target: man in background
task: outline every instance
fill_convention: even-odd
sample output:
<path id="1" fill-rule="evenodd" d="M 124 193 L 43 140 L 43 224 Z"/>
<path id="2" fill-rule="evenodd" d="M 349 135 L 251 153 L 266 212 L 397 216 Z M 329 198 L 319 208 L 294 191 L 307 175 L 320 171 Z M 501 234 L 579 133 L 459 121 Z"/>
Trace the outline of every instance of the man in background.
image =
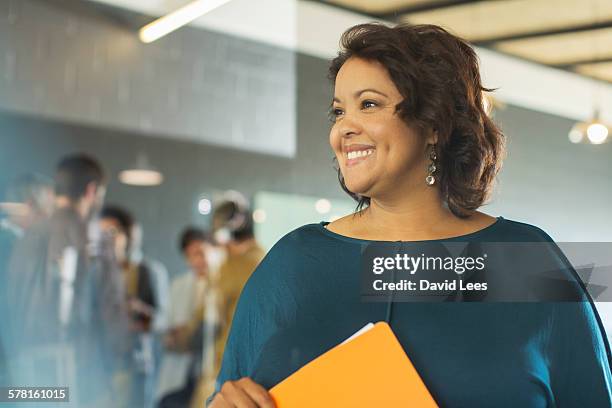
<path id="1" fill-rule="evenodd" d="M 35 225 L 15 249 L 11 258 L 11 283 L 15 285 L 11 290 L 11 308 L 24 323 L 22 340 L 26 342 L 52 341 L 68 336 L 85 317 L 87 306 L 85 297 L 89 294 L 86 282 L 88 268 L 87 239 L 87 224 L 91 216 L 99 209 L 105 195 L 104 176 L 103 170 L 96 160 L 86 154 L 75 154 L 64 158 L 58 163 L 55 179 L 55 208 L 49 219 L 42 223 Z"/>
<path id="2" fill-rule="evenodd" d="M 12 181 L 6 191 L 4 201 L 0 203 L 0 281 L 4 283 L 0 288 L 0 310 L 4 317 L 6 312 L 5 303 L 8 285 L 8 266 L 13 248 L 29 228 L 46 220 L 52 214 L 54 202 L 53 184 L 52 180 L 42 175 L 34 173 L 29 173 L 21 176 Z"/>
<path id="3" fill-rule="evenodd" d="M 105 179 L 103 169 L 96 159 L 86 154 L 72 154 L 61 159 L 56 168 L 55 181 L 55 208 L 49 219 L 28 229 L 13 251 L 10 263 L 11 286 L 9 303 L 16 325 L 20 351 L 24 357 L 19 364 L 22 376 L 29 384 L 76 384 L 75 391 L 71 393 L 71 400 L 84 405 L 100 396 L 104 385 L 96 376 L 99 365 L 96 356 L 95 336 L 92 331 L 92 310 L 91 306 L 92 288 L 90 282 L 87 226 L 90 219 L 99 210 L 105 194 Z"/>
<path id="4" fill-rule="evenodd" d="M 219 277 L 216 285 L 219 295 L 220 332 L 215 343 L 213 377 L 205 372 L 198 386 L 197 392 L 192 401 L 192 407 L 200 406 L 205 403 L 206 397 L 211 394 L 214 386 L 214 378 L 218 374 L 233 315 L 242 289 L 253 272 L 265 255 L 265 252 L 255 239 L 253 217 L 247 200 L 242 194 L 236 191 L 227 191 L 213 211 L 212 224 L 215 242 L 225 249 L 225 258 L 219 269 Z"/>
<path id="5" fill-rule="evenodd" d="M 11 182 L 4 195 L 4 200 L 0 205 L 0 318 L 3 323 L 0 333 L 0 385 L 9 385 L 8 352 L 15 347 L 11 344 L 13 331 L 8 302 L 9 290 L 12 286 L 9 275 L 9 261 L 14 248 L 30 227 L 47 219 L 53 210 L 53 185 L 51 179 L 37 173 L 29 173 L 18 177 Z"/>

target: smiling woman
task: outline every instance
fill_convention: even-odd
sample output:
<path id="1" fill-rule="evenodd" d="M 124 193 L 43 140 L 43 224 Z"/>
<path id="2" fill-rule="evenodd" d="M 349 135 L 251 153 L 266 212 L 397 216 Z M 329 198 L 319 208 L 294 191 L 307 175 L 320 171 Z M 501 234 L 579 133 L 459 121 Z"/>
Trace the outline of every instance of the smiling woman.
<path id="1" fill-rule="evenodd" d="M 344 33 L 341 41 L 342 51 L 331 63 L 329 74 L 336 91 L 331 112 L 334 124 L 329 138 L 339 163 L 338 174 L 341 185 L 359 203 L 358 209 L 370 204 L 372 191 L 363 188 L 346 170 L 352 163 L 345 162 L 343 153 L 365 138 L 380 142 L 391 160 L 396 159 L 385 176 L 396 185 L 421 183 L 428 177 L 428 185 L 437 184 L 443 201 L 456 216 L 466 217 L 483 204 L 489 195 L 504 155 L 504 136 L 488 116 L 485 110 L 482 93 L 492 90 L 481 85 L 477 55 L 465 41 L 448 33 L 440 27 L 429 25 L 396 27 L 392 29 L 383 25 L 366 24 L 356 26 Z M 355 129 L 356 124 L 365 125 L 366 129 Z M 382 162 L 387 157 L 378 157 Z M 416 166 L 420 171 L 412 171 Z"/>
<path id="2" fill-rule="evenodd" d="M 342 49 L 329 68 L 334 90 L 331 114 L 330 144 L 338 165 L 338 177 L 342 188 L 358 202 L 357 212 L 330 223 L 309 224 L 291 232 L 276 243 L 245 285 L 235 313 L 211 407 L 273 407 L 275 402 L 268 390 L 370 322 L 387 321 L 437 405 L 447 407 L 611 407 L 610 349 L 599 316 L 583 283 L 549 235 L 535 226 L 477 212 L 489 197 L 504 154 L 504 137 L 486 113 L 481 93 L 490 91 L 482 86 L 476 53 L 465 41 L 434 25 L 388 27 L 380 24 L 364 24 L 348 29 L 341 38 Z M 380 245 L 392 253 L 415 241 L 439 244 L 473 243 L 480 248 L 486 243 L 506 243 L 508 248 L 538 241 L 545 250 L 529 254 L 504 249 L 497 254 L 500 267 L 487 269 L 481 286 L 460 280 L 454 298 L 425 302 L 370 302 L 362 301 L 361 258 L 368 245 Z M 577 291 L 574 302 L 548 303 L 539 297 L 528 303 L 466 301 L 470 290 L 487 291 L 492 284 L 515 276 L 517 270 L 529 277 L 534 269 L 533 258 L 547 265 L 556 280 L 570 281 Z M 388 394 L 365 402 L 361 406 L 405 406 Z M 317 398 L 318 389 L 309 389 L 308 395 L 301 395 L 302 406 L 330 406 Z M 338 395 L 360 394 L 359 388 L 345 383 Z M 496 286 L 492 293 L 503 293 L 511 288 Z M 519 292 L 530 293 L 529 278 Z M 458 263 L 462 254 L 453 258 Z"/>

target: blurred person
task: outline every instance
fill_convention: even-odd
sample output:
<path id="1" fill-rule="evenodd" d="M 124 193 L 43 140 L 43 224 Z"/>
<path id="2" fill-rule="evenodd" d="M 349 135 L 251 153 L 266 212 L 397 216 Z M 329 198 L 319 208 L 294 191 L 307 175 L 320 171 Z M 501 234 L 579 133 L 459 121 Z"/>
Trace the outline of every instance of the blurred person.
<path id="1" fill-rule="evenodd" d="M 194 373 L 194 368 L 198 365 L 196 361 L 202 357 L 202 343 L 190 330 L 189 326 L 195 318 L 199 324 L 202 305 L 208 289 L 214 284 L 214 272 L 211 268 L 210 259 L 212 248 L 211 238 L 204 230 L 194 227 L 188 227 L 181 233 L 178 247 L 190 269 L 174 279 L 171 286 L 169 311 L 167 320 L 168 330 L 164 337 L 164 353 L 157 391 L 160 401 L 158 406 L 162 408 L 181 407 L 187 406 L 191 399 L 199 373 Z"/>
<path id="2" fill-rule="evenodd" d="M 6 191 L 4 202 L 0 203 L 0 280 L 7 283 L 8 265 L 12 250 L 15 244 L 24 234 L 26 230 L 35 224 L 43 221 L 48 218 L 53 210 L 54 193 L 52 180 L 42 175 L 34 173 L 29 173 L 18 177 L 12 181 Z M 9 285 L 0 286 L 0 305 L 7 299 L 5 290 Z M 0 311 L 5 312 L 3 307 Z"/>
<path id="3" fill-rule="evenodd" d="M 11 309 L 18 312 L 19 316 L 30 317 L 24 324 L 35 327 L 40 324 L 49 330 L 45 333 L 49 339 L 59 338 L 61 331 L 67 332 L 81 317 L 78 310 L 75 314 L 72 307 L 78 304 L 81 300 L 84 278 L 87 273 L 87 222 L 103 200 L 105 191 L 103 170 L 97 161 L 88 155 L 76 154 L 63 158 L 58 164 L 55 177 L 55 208 L 49 218 L 43 222 L 32 225 L 22 241 L 23 245 L 16 249 L 11 257 L 11 283 L 15 285 L 10 291 Z M 36 341 L 30 336 L 38 331 L 31 329 L 23 339 Z M 31 317 L 39 315 L 34 310 L 39 311 L 43 316 L 50 314 L 47 319 Z"/>
<path id="4" fill-rule="evenodd" d="M 10 344 L 12 329 L 10 325 L 11 321 L 8 308 L 8 290 L 11 286 L 9 274 L 9 260 L 14 247 L 30 227 L 48 218 L 53 209 L 53 184 L 51 179 L 43 175 L 35 173 L 28 173 L 18 177 L 11 182 L 5 192 L 5 201 L 0 204 L 0 282 L 4 283 L 0 287 L 0 317 L 2 321 L 2 327 L 0 331 L 0 354 L 4 355 L 0 370 L 0 384 L 8 384 L 8 359 L 5 354 L 11 348 Z"/>
<path id="5" fill-rule="evenodd" d="M 254 234 L 254 224 L 249 204 L 246 198 L 239 192 L 231 190 L 224 193 L 223 197 L 215 207 L 212 216 L 212 226 L 215 242 L 224 248 L 225 256 L 220 265 L 217 285 L 219 297 L 219 311 L 221 328 L 216 340 L 213 376 L 207 378 L 203 377 L 198 385 L 197 391 L 191 406 L 201 406 L 214 386 L 214 376 L 218 372 L 231 326 L 232 319 L 242 290 L 251 275 L 265 255 L 264 251 L 257 241 Z"/>
<path id="6" fill-rule="evenodd" d="M 167 269 L 163 263 L 144 254 L 143 249 L 143 230 L 140 224 L 135 223 L 132 229 L 130 251 L 129 256 L 133 264 L 143 264 L 147 265 L 150 275 L 152 287 L 155 295 L 156 303 L 156 308 L 151 325 L 151 336 L 146 338 L 146 342 L 138 359 L 143 362 L 150 362 L 148 369 L 152 374 L 146 377 L 145 386 L 145 407 L 153 407 L 155 402 L 157 382 L 161 366 L 161 361 L 163 350 L 163 337 L 168 326 L 167 320 L 168 316 L 169 300 L 169 278 Z"/>
<path id="7" fill-rule="evenodd" d="M 140 250 L 139 243 L 140 238 L 133 235 L 140 232 L 131 214 L 123 208 L 116 206 L 106 206 L 101 210 L 99 222 L 102 233 L 110 237 L 113 243 L 114 258 L 121 272 L 125 291 L 125 298 L 132 343 L 127 358 L 126 386 L 129 391 L 129 406 L 149 406 L 153 388 L 152 384 L 155 374 L 155 335 L 154 331 L 156 322 L 160 319 L 161 312 L 159 306 L 161 298 L 167 296 L 161 292 L 159 273 L 160 269 L 158 262 L 155 269 L 140 255 L 135 258 L 134 253 Z M 161 274 L 165 274 L 164 267 Z"/>
<path id="8" fill-rule="evenodd" d="M 265 255 L 265 252 L 255 239 L 254 230 L 254 224 L 248 201 L 242 194 L 236 191 L 228 191 L 213 211 L 212 224 L 215 241 L 225 249 L 226 256 L 220 267 L 218 284 L 222 305 L 221 313 L 222 325 L 222 332 L 218 342 L 216 363 L 218 368 L 221 361 L 223 350 L 229 331 L 234 312 L 241 292 L 247 280 Z"/>
<path id="9" fill-rule="evenodd" d="M 10 274 L 9 305 L 14 323 L 12 327 L 18 343 L 18 370 L 21 374 L 21 382 L 25 384 L 76 384 L 75 392 L 71 393 L 71 399 L 83 404 L 92 403 L 100 396 L 104 386 L 98 377 L 99 357 L 91 312 L 92 293 L 87 230 L 88 222 L 101 206 L 106 191 L 104 171 L 96 159 L 86 154 L 77 153 L 62 158 L 57 165 L 55 176 L 55 208 L 47 220 L 32 225 L 12 253 L 9 268 Z M 42 361 L 49 362 L 49 366 L 42 365 Z"/>

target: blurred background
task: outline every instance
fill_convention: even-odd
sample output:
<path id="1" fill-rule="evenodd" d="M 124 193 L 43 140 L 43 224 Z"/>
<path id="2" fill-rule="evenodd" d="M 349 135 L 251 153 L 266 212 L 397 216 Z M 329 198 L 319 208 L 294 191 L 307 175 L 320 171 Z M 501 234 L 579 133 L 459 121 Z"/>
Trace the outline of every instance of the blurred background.
<path id="1" fill-rule="evenodd" d="M 115 299 L 116 313 L 127 315 L 123 326 L 88 309 L 58 317 L 63 328 L 19 357 L 15 343 L 31 329 L 2 320 L 0 385 L 72 384 L 70 400 L 76 406 L 197 406 L 210 388 L 215 365 L 238 292 L 259 259 L 282 235 L 303 224 L 329 221 L 352 212 L 355 206 L 338 184 L 328 140 L 329 122 L 326 116 L 333 92 L 327 78 L 327 63 L 336 53 L 341 32 L 355 24 L 372 21 L 439 24 L 473 43 L 480 57 L 484 86 L 497 89 L 489 100 L 491 113 L 508 138 L 508 154 L 494 198 L 481 211 L 540 226 L 559 242 L 612 242 L 612 144 L 608 143 L 612 120 L 612 3 L 608 0 L 318 0 L 4 0 L 0 2 L 0 198 L 3 238 L 0 258 L 2 312 L 32 317 L 37 305 L 16 306 L 9 298 L 38 285 L 57 285 L 59 310 L 73 310 L 80 301 L 70 285 L 90 287 L 89 304 Z M 77 379 L 97 363 L 79 363 L 84 331 L 104 330 L 106 341 L 94 340 L 100 355 L 124 356 L 96 375 L 115 391 L 112 398 Z M 80 203 L 81 213 L 58 216 L 59 200 L 52 195 L 59 164 L 72 184 L 83 187 L 75 194 L 67 194 L 67 202 Z M 95 283 L 79 283 L 79 276 L 94 268 L 105 283 L 113 272 L 118 283 L 101 294 Z M 40 275 L 44 269 L 54 283 L 11 284 L 11 279 Z M 36 252 L 35 247 L 63 236 L 58 255 Z M 597 304 L 608 332 L 612 331 L 612 307 Z M 224 268 L 240 268 L 245 278 L 224 280 Z M 94 172 L 91 161 L 104 172 L 104 178 L 82 176 Z M 130 339 L 121 345 L 114 344 L 113 335 Z M 28 232 L 40 223 L 47 225 L 42 232 Z M 85 313 L 84 326 L 73 322 Z"/>

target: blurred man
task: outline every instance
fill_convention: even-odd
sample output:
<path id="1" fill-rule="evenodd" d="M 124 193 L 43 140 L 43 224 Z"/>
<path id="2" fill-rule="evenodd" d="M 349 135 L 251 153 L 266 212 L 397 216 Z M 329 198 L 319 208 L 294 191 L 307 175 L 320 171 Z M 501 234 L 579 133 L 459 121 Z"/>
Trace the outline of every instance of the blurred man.
<path id="1" fill-rule="evenodd" d="M 0 281 L 6 283 L 0 287 L 0 306 L 6 306 L 4 302 L 7 295 L 5 289 L 9 287 L 8 278 L 8 264 L 14 246 L 18 240 L 22 238 L 26 230 L 35 224 L 40 223 L 47 219 L 53 210 L 54 198 L 52 180 L 42 175 L 31 173 L 16 178 L 7 189 L 4 202 L 0 203 Z M 0 307 L 3 316 L 6 311 L 5 307 Z"/>
<path id="2" fill-rule="evenodd" d="M 166 295 L 158 292 L 159 287 L 158 280 L 152 267 L 139 256 L 137 260 L 133 255 L 136 242 L 134 234 L 138 229 L 131 214 L 126 210 L 117 206 L 105 206 L 101 212 L 99 221 L 102 233 L 112 239 L 115 259 L 123 277 L 125 292 L 128 318 L 132 335 L 132 345 L 127 368 L 129 372 L 129 396 L 130 406 L 149 406 L 149 398 L 153 390 L 152 383 L 155 369 L 154 352 L 154 327 L 160 313 L 159 306 L 161 297 Z"/>
<path id="3" fill-rule="evenodd" d="M 20 176 L 14 180 L 7 189 L 4 202 L 0 203 L 0 283 L 0 319 L 3 323 L 0 332 L 0 385 L 8 385 L 8 360 L 5 353 L 13 347 L 10 343 L 12 333 L 11 320 L 9 314 L 9 305 L 7 299 L 9 295 L 8 289 L 13 287 L 9 274 L 9 261 L 14 247 L 30 227 L 48 218 L 53 208 L 53 187 L 52 180 L 42 175 L 31 173 Z"/>
<path id="4" fill-rule="evenodd" d="M 68 335 L 78 322 L 85 318 L 86 306 L 84 296 L 87 295 L 86 277 L 88 264 L 87 248 L 87 222 L 103 200 L 105 191 L 103 170 L 96 160 L 84 154 L 77 154 L 66 157 L 60 161 L 57 167 L 55 181 L 55 209 L 48 221 L 36 226 L 29 235 L 24 237 L 23 245 L 15 249 L 11 262 L 12 281 L 16 283 L 16 287 L 10 292 L 13 299 L 11 306 L 28 320 L 25 326 L 27 341 L 36 341 L 36 337 L 42 336 L 47 340 L 56 340 L 63 336 Z M 40 332 L 43 327 L 46 331 Z"/>
<path id="5" fill-rule="evenodd" d="M 105 182 L 104 173 L 98 161 L 86 154 L 74 154 L 61 159 L 55 173 L 55 209 L 47 221 L 31 227 L 13 252 L 9 266 L 13 286 L 10 291 L 10 306 L 18 326 L 19 345 L 26 360 L 21 363 L 27 383 L 33 384 L 37 380 L 51 384 L 76 384 L 78 379 L 78 389 L 71 393 L 71 400 L 87 401 L 99 395 L 101 384 L 94 380 L 88 382 L 83 374 L 87 372 L 90 378 L 94 377 L 98 364 L 94 359 L 96 346 L 92 344 L 91 323 L 91 291 L 87 245 L 87 222 L 100 207 L 105 194 Z M 36 356 L 42 361 L 53 361 L 50 367 L 28 366 Z M 34 347 L 39 354 L 30 349 L 23 350 L 27 347 Z M 50 349 L 54 350 L 51 355 L 46 354 Z"/>
<path id="6" fill-rule="evenodd" d="M 224 195 L 224 200 L 219 203 L 214 210 L 212 219 L 214 236 L 216 241 L 226 249 L 226 257 L 220 268 L 218 284 L 222 299 L 222 318 L 223 326 L 222 333 L 217 344 L 217 361 L 216 368 L 219 368 L 224 346 L 228 336 L 231 321 L 242 289 L 250 276 L 264 256 L 265 252 L 256 241 L 254 234 L 254 224 L 248 202 L 239 192 L 229 191 Z"/>
<path id="7" fill-rule="evenodd" d="M 187 263 L 189 270 L 173 280 L 170 295 L 170 305 L 167 323 L 169 328 L 164 337 L 165 350 L 159 380 L 157 394 L 161 398 L 159 408 L 182 407 L 187 406 L 192 396 L 199 373 L 193 373 L 194 367 L 198 366 L 196 359 L 201 359 L 202 344 L 190 331 L 189 325 L 195 319 L 199 322 L 201 318 L 198 314 L 208 290 L 212 284 L 212 272 L 209 263 L 212 247 L 210 238 L 205 231 L 191 226 L 183 231 L 179 240 L 179 248 Z"/>

